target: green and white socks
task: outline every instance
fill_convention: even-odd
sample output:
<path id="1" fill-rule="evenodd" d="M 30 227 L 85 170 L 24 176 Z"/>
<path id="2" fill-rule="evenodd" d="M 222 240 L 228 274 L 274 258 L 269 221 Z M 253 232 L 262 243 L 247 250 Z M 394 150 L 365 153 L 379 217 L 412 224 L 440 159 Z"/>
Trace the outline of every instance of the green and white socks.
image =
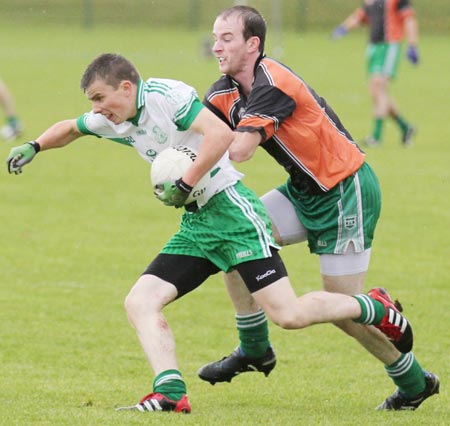
<path id="1" fill-rule="evenodd" d="M 268 324 L 267 319 L 263 311 L 259 310 L 257 313 L 246 315 L 235 315 L 237 329 L 239 334 L 240 344 L 240 348 L 244 355 L 250 358 L 259 358 L 264 356 L 270 346 Z"/>
<path id="2" fill-rule="evenodd" d="M 174 401 L 179 401 L 186 393 L 186 385 L 183 380 L 181 374 L 178 370 L 166 370 L 161 373 L 154 379 L 153 384 L 153 392 L 160 393 L 164 395 L 168 398 Z"/>
<path id="3" fill-rule="evenodd" d="M 387 373 L 398 387 L 400 391 L 410 397 L 416 396 L 424 390 L 426 386 L 424 373 L 422 368 L 411 352 L 406 354 L 402 354 L 398 360 L 391 365 L 384 367 Z"/>
<path id="4" fill-rule="evenodd" d="M 424 390 L 426 385 L 424 373 L 422 368 L 411 352 L 401 355 L 399 359 L 391 365 L 384 367 L 387 373 L 398 387 L 400 391 L 410 397 L 418 394 Z M 362 294 L 353 297 L 360 303 L 362 313 L 360 317 L 353 321 L 367 325 L 376 325 L 380 323 L 385 314 L 385 309 L 382 303 L 367 296 Z"/>
<path id="5" fill-rule="evenodd" d="M 378 325 L 382 320 L 385 314 L 385 309 L 384 305 L 380 302 L 364 294 L 353 296 L 358 302 L 361 308 L 361 316 L 353 321 L 359 323 L 366 325 Z"/>

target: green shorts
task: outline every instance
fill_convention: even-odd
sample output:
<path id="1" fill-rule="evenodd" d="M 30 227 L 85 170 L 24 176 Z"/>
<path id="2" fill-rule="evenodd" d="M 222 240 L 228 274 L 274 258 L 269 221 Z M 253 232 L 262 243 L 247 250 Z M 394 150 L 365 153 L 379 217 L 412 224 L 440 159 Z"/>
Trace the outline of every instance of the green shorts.
<path id="1" fill-rule="evenodd" d="M 369 45 L 366 52 L 367 60 L 367 67 L 368 75 L 379 74 L 385 75 L 393 79 L 396 75 L 399 62 L 400 52 L 400 45 L 397 43 L 378 43 Z"/>
<path id="2" fill-rule="evenodd" d="M 226 272 L 232 269 L 235 265 L 252 260 L 267 258 L 271 257 L 270 247 L 279 248 L 273 240 L 270 221 L 262 203 L 253 191 L 252 191 L 239 182 L 233 186 L 225 189 L 210 199 L 207 204 L 195 212 L 185 212 L 182 217 L 180 229 L 162 249 L 161 253 L 193 256 L 208 259 L 221 270 Z"/>
<path id="3" fill-rule="evenodd" d="M 355 252 L 359 253 L 371 247 L 375 229 L 381 208 L 381 193 L 377 177 L 368 164 L 364 163 L 358 171 L 341 182 L 326 193 L 318 195 L 310 195 L 298 190 L 292 186 L 290 179 L 277 189 L 293 203 L 298 217 L 300 221 L 308 231 L 308 244 L 311 253 L 322 254 L 345 254 L 349 244 L 353 243 Z"/>

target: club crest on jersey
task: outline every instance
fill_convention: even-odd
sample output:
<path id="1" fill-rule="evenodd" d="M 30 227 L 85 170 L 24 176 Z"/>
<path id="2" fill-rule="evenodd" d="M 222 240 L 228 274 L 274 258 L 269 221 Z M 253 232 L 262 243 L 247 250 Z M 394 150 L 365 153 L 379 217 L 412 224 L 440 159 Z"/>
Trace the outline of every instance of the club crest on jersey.
<path id="1" fill-rule="evenodd" d="M 159 126 L 155 125 L 152 129 L 152 134 L 154 138 L 154 139 L 157 143 L 162 144 L 166 143 L 168 139 L 168 135 L 164 132 L 162 130 Z"/>
<path id="2" fill-rule="evenodd" d="M 351 215 L 353 216 L 345 216 L 344 219 L 344 224 L 345 228 L 350 229 L 354 228 L 355 227 L 357 222 L 356 215 Z"/>

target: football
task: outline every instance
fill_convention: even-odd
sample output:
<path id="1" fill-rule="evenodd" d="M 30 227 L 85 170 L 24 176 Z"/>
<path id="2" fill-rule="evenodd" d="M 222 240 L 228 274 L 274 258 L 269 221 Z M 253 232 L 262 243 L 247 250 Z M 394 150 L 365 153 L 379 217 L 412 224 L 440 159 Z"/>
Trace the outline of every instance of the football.
<path id="1" fill-rule="evenodd" d="M 153 188 L 164 182 L 173 182 L 182 177 L 185 172 L 197 157 L 197 153 L 192 148 L 182 145 L 179 145 L 167 148 L 157 155 L 151 166 L 150 175 L 151 181 Z M 210 180 L 210 176 L 207 172 L 195 186 L 184 204 L 188 204 L 196 200 L 203 195 Z"/>

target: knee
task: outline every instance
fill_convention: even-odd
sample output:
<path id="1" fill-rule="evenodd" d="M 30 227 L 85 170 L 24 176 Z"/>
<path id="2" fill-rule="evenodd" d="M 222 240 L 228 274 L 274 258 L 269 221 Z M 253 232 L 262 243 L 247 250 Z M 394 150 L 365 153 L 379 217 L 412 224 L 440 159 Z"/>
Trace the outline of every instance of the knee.
<path id="1" fill-rule="evenodd" d="M 125 310 L 128 318 L 130 322 L 131 322 L 134 326 L 141 312 L 144 310 L 143 305 L 143 300 L 139 298 L 136 292 L 132 289 L 125 298 L 124 303 Z"/>
<path id="2" fill-rule="evenodd" d="M 138 311 L 139 301 L 138 296 L 137 298 L 133 291 L 132 289 L 125 298 L 124 303 L 125 310 L 128 315 L 131 319 L 134 313 Z"/>
<path id="3" fill-rule="evenodd" d="M 306 327 L 310 325 L 307 320 L 303 316 L 296 312 L 279 312 L 275 314 L 273 312 L 270 317 L 273 322 L 278 326 L 284 329 L 288 330 L 301 329 Z"/>
<path id="4" fill-rule="evenodd" d="M 160 312 L 165 304 L 164 293 L 160 291 L 152 291 L 148 285 L 143 285 L 139 280 L 129 292 L 124 301 L 125 310 L 131 323 L 135 324 L 136 321 L 143 317 L 156 312 Z"/>

